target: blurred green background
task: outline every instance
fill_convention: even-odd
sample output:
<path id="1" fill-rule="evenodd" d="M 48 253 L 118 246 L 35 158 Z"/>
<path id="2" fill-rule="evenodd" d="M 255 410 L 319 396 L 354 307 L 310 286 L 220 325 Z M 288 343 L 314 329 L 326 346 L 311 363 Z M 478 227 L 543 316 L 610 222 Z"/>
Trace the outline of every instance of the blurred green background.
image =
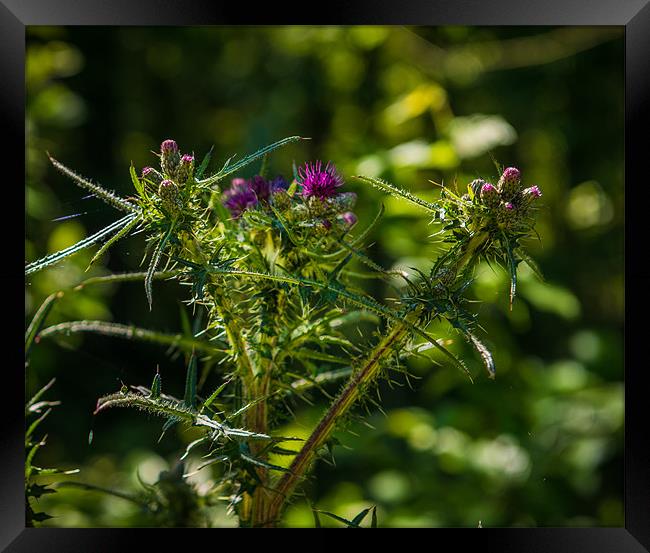
<path id="1" fill-rule="evenodd" d="M 292 160 L 333 159 L 359 198 L 357 212 L 362 222 L 373 217 L 382 201 L 387 209 L 367 254 L 386 267 L 426 267 L 441 249 L 429 237 L 435 230 L 424 213 L 355 182 L 353 174 L 378 175 L 432 200 L 438 189 L 429 181 L 465 184 L 477 176 L 495 179 L 494 162 L 521 167 L 526 187 L 537 183 L 544 193 L 537 229 L 542 240 L 528 244 L 546 278 L 543 284 L 522 267 L 518 300 L 509 313 L 506 274 L 480 267 L 472 293 L 497 364 L 497 381 L 488 381 L 473 353 L 448 329 L 439 329 L 465 358 L 476 376 L 474 385 L 451 367 L 411 362 L 412 389 L 398 376 L 399 386 L 379 386 L 385 415 L 372 408 L 366 419 L 372 430 L 359 423 L 340 433 L 335 466 L 319 463 L 308 492 L 316 507 L 348 517 L 371 505 L 377 505 L 380 526 L 557 526 L 623 526 L 623 55 L 622 27 L 237 27 L 172 28 L 29 27 L 27 34 L 27 120 L 26 259 L 30 261 L 71 244 L 116 219 L 119 215 L 55 172 L 47 160 L 46 151 L 80 173 L 126 196 L 132 193 L 127 167 L 153 164 L 160 141 L 170 137 L 200 158 L 214 144 L 214 167 L 233 154 L 242 155 L 285 136 L 299 134 L 312 139 L 284 148 L 272 157 L 272 172 L 289 174 Z M 96 399 L 124 384 L 148 384 L 158 364 L 170 394 L 183 389 L 183 358 L 171 358 L 161 348 L 90 335 L 54 340 L 45 340 L 34 349 L 28 376 L 28 394 L 57 376 L 50 397 L 62 400 L 43 427 L 50 437 L 36 464 L 82 469 L 69 479 L 126 491 L 142 490 L 136 472 L 147 483 L 172 465 L 192 435 L 173 430 L 158 444 L 161 421 L 132 411 L 114 411 L 92 420 Z M 68 294 L 53 310 L 48 323 L 87 318 L 129 323 L 170 332 L 180 332 L 180 302 L 188 292 L 170 283 L 155 284 L 155 311 L 149 312 L 141 283 L 129 283 Z M 65 489 L 41 500 L 53 526 L 145 526 L 156 524 L 129 501 L 95 492 Z M 140 235 L 121 242 L 98 266 L 84 274 L 92 248 L 26 280 L 26 311 L 29 318 L 48 294 L 74 285 L 87 276 L 139 269 L 145 240 Z M 314 407 L 302 403 L 290 432 L 305 436 L 326 404 L 316 395 Z M 285 516 L 288 526 L 312 526 L 309 502 L 298 497 Z M 197 475 L 198 494 L 211 487 L 210 468 Z M 387 296 L 391 289 L 368 282 L 368 292 Z M 217 524 L 232 525 L 234 521 L 216 508 Z"/>

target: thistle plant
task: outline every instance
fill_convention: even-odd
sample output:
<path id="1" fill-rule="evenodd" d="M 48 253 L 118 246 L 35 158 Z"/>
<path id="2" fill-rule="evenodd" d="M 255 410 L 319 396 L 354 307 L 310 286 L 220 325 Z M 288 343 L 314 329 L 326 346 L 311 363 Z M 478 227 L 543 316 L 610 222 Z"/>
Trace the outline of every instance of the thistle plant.
<path id="1" fill-rule="evenodd" d="M 201 436 L 189 444 L 183 458 L 200 451 L 204 460 L 200 468 L 218 464 L 222 469 L 214 493 L 228 502 L 243 527 L 278 526 L 286 507 L 305 480 L 316 459 L 334 444 L 334 430 L 350 417 L 355 404 L 374 402 L 372 394 L 378 380 L 393 371 L 406 371 L 406 359 L 432 349 L 472 379 L 467 364 L 446 348 L 446 341 L 427 330 L 433 320 L 445 322 L 473 346 L 491 378 L 497 373 L 491 353 L 478 336 L 476 315 L 467 308 L 467 293 L 479 260 L 506 265 L 510 275 L 510 302 L 515 298 L 517 266 L 522 261 L 534 267 L 521 242 L 532 234 L 539 187 L 524 187 L 518 169 L 504 169 L 496 185 L 478 179 L 468 184 L 465 194 L 442 186 L 439 200 L 431 204 L 397 186 L 372 177 L 359 176 L 355 179 L 418 206 L 441 227 L 439 234 L 446 248 L 427 270 L 408 274 L 379 267 L 365 252 L 366 241 L 383 216 L 383 205 L 371 222 L 362 226 L 354 212 L 357 196 L 346 188 L 346 180 L 333 163 L 307 162 L 283 174 L 270 176 L 268 153 L 301 138 L 290 136 L 236 162 L 230 159 L 217 172 L 205 177 L 210 161 L 209 153 L 196 168 L 193 154 L 183 153 L 173 139 L 161 143 L 159 168 L 145 167 L 139 174 L 132 165 L 130 173 L 136 195 L 125 199 L 79 176 L 51 157 L 55 167 L 126 216 L 75 245 L 25 266 L 28 275 L 107 238 L 91 262 L 95 262 L 111 246 L 134 231 L 146 232 L 145 271 L 93 280 L 143 280 L 148 307 L 154 309 L 154 281 L 169 278 L 188 288 L 183 297 L 198 321 L 191 336 L 166 337 L 156 331 L 97 321 L 74 321 L 43 329 L 40 338 L 80 330 L 176 345 L 186 353 L 187 373 L 182 399 L 163 390 L 162 371 L 156 373 L 150 386 L 126 386 L 97 400 L 96 415 L 114 407 L 133 407 L 163 418 L 163 433 L 177 423 L 200 428 Z M 278 429 L 293 417 L 293 406 L 305 393 L 337 380 L 345 381 L 307 440 L 281 435 Z M 390 302 L 370 296 L 355 283 L 359 274 L 348 268 L 354 258 L 368 268 L 367 275 L 396 285 L 397 299 Z M 351 340 L 348 330 L 363 321 L 375 325 L 374 335 L 365 343 Z M 243 179 L 237 172 L 256 160 L 263 161 L 257 175 Z M 211 370 L 219 381 L 214 388 L 198 388 L 200 369 L 202 383 Z M 270 455 L 291 456 L 288 468 L 273 463 Z M 352 521 L 338 519 L 355 527 L 371 510 L 367 509 Z"/>

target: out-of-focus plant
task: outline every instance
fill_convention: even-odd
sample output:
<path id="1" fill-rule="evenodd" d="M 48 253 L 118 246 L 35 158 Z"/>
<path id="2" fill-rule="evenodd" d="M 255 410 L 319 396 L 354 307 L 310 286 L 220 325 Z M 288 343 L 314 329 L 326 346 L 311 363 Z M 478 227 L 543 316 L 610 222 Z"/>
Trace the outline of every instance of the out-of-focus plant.
<path id="1" fill-rule="evenodd" d="M 34 464 L 35 457 L 40 448 L 46 445 L 47 436 L 38 439 L 35 434 L 38 427 L 51 412 L 52 408 L 61 402 L 43 399 L 46 393 L 53 385 L 56 379 L 53 379 L 26 401 L 25 410 L 26 423 L 25 442 L 26 457 L 25 462 L 25 492 L 26 526 L 31 527 L 52 517 L 46 513 L 34 511 L 35 503 L 44 495 L 57 492 L 51 485 L 38 482 L 38 477 L 63 474 L 75 474 L 79 469 L 67 470 L 56 468 L 43 468 Z M 55 301 L 61 296 L 58 292 L 48 297 L 34 316 L 26 331 L 25 338 L 25 366 L 27 370 L 30 352 L 36 337 Z"/>
<path id="2" fill-rule="evenodd" d="M 466 295 L 478 261 L 504 264 L 510 276 L 510 302 L 515 298 L 518 264 L 524 262 L 535 268 L 521 242 L 533 234 L 535 206 L 541 192 L 537 186 L 524 187 L 518 168 L 500 169 L 496 185 L 477 178 L 461 191 L 443 187 L 438 202 L 428 202 L 378 178 L 361 176 L 357 179 L 422 208 L 441 228 L 439 234 L 446 247 L 427 272 L 416 270 L 416 276 L 381 268 L 364 253 L 365 240 L 381 220 L 383 205 L 373 220 L 360 231 L 354 210 L 356 194 L 342 191 L 345 181 L 332 163 L 309 162 L 293 169 L 291 178 L 270 176 L 268 153 L 300 139 L 297 135 L 279 141 L 235 162 L 232 157 L 218 171 L 206 177 L 210 153 L 197 165 L 193 154 L 183 154 L 174 140 L 165 140 L 160 147 L 160 168 L 145 167 L 139 176 L 132 165 L 130 172 L 136 195 L 125 199 L 78 175 L 51 157 L 53 166 L 126 216 L 76 244 L 26 265 L 27 276 L 105 239 L 90 265 L 120 239 L 135 232 L 147 233 L 146 272 L 107 277 L 103 280 L 143 280 L 149 308 L 153 308 L 153 284 L 156 279 L 172 279 L 190 288 L 187 300 L 196 317 L 190 336 L 170 338 L 186 352 L 187 370 L 183 399 L 163 392 L 161 372 L 156 372 L 150 387 L 131 386 L 97 400 L 96 414 L 113 407 L 132 407 L 164 418 L 163 434 L 177 423 L 195 427 L 200 431 L 181 459 L 201 449 L 206 450 L 199 470 L 217 463 L 224 468 L 211 493 L 228 502 L 243 526 L 276 526 L 316 459 L 335 445 L 334 430 L 350 418 L 353 405 L 374 402 L 371 394 L 378 379 L 392 371 L 406 372 L 405 358 L 424 355 L 429 350 L 473 378 L 467 365 L 426 329 L 434 321 L 446 322 L 476 349 L 491 379 L 496 375 L 492 354 L 479 338 L 477 316 L 468 310 Z M 291 404 L 306 391 L 338 379 L 348 379 L 306 441 L 278 434 L 277 428 L 292 417 Z M 44 329 L 39 336 L 87 331 L 170 344 L 170 339 L 154 331 L 93 321 L 72 321 Z M 394 287 L 398 299 L 378 300 L 354 285 L 357 278 L 382 278 Z M 219 370 L 220 384 L 205 397 L 199 394 L 199 368 Z M 374 336 L 361 343 L 351 341 L 343 329 L 363 322 L 375 324 Z M 261 158 L 259 174 L 249 179 L 233 178 L 240 169 Z M 357 527 L 371 510 L 367 508 L 351 521 L 339 516 L 338 520 Z M 288 467 L 272 463 L 271 455 L 287 455 L 293 458 Z M 354 257 L 369 269 L 363 274 L 348 268 Z"/>

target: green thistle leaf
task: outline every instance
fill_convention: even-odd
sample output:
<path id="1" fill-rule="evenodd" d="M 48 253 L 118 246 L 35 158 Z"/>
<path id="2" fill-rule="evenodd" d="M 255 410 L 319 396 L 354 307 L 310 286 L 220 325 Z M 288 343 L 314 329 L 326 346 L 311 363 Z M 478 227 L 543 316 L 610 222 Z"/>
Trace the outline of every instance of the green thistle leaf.
<path id="1" fill-rule="evenodd" d="M 254 161 L 275 150 L 283 146 L 296 141 L 305 139 L 299 136 L 292 136 L 276 142 L 259 150 L 252 154 L 245 157 L 240 161 L 230 165 L 230 159 L 226 162 L 220 171 L 213 175 L 205 179 L 198 181 L 198 185 L 202 187 L 207 187 L 220 181 L 229 175 L 233 174 Z"/>
<path id="2" fill-rule="evenodd" d="M 159 372 L 157 372 L 153 380 L 150 393 L 148 397 L 151 399 L 159 399 L 161 395 L 161 378 Z"/>
<path id="3" fill-rule="evenodd" d="M 364 176 L 356 176 L 355 178 L 364 181 L 381 190 L 395 197 L 402 198 L 432 213 L 438 213 L 438 207 L 415 196 L 409 192 L 398 187 L 392 184 L 377 178 Z"/>
<path id="4" fill-rule="evenodd" d="M 48 156 L 51 162 L 56 169 L 76 182 L 81 187 L 91 192 L 106 203 L 117 209 L 131 213 L 137 213 L 140 211 L 138 207 L 111 191 L 107 190 L 101 186 L 91 182 L 78 175 L 48 154 Z"/>
<path id="5" fill-rule="evenodd" d="M 113 245 L 118 241 L 124 237 L 140 222 L 140 218 L 135 218 L 128 223 L 104 244 L 102 246 L 99 250 L 90 261 L 86 271 L 88 271 L 95 262 L 100 259 L 103 254 Z"/>
<path id="6" fill-rule="evenodd" d="M 214 144 L 208 152 L 204 157 L 201 163 L 195 172 L 195 179 L 198 180 L 200 179 L 207 168 L 210 162 L 212 154 L 214 148 Z"/>
<path id="7" fill-rule="evenodd" d="M 57 263 L 63 259 L 71 255 L 100 241 L 107 236 L 130 224 L 139 214 L 130 214 L 109 225 L 103 229 L 92 235 L 63 250 L 46 256 L 25 266 L 25 276 L 29 275 Z"/>
<path id="8" fill-rule="evenodd" d="M 186 376 L 184 399 L 184 404 L 188 407 L 194 409 L 196 405 L 197 370 L 197 360 L 196 355 L 192 352 L 188 366 Z"/>
<path id="9" fill-rule="evenodd" d="M 56 292 L 47 297 L 36 312 L 26 331 L 25 338 L 25 358 L 28 359 L 32 345 L 37 335 L 42 327 L 54 304 L 57 300 L 63 296 L 63 292 Z"/>
<path id="10" fill-rule="evenodd" d="M 190 352 L 194 349 L 208 353 L 224 352 L 227 345 L 221 342 L 213 342 L 203 341 L 196 338 L 185 336 L 181 334 L 168 334 L 131 325 L 92 320 L 83 320 L 65 322 L 45 328 L 39 333 L 39 339 L 59 335 L 67 335 L 71 333 L 88 332 L 130 340 L 134 340 L 159 344 L 159 345 L 177 347 L 185 351 Z"/>

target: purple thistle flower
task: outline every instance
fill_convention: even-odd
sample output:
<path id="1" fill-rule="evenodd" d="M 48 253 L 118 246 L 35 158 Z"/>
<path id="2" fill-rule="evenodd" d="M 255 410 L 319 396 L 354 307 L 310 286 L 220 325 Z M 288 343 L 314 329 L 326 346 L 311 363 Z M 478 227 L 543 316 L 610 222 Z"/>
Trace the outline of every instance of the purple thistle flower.
<path id="1" fill-rule="evenodd" d="M 491 193 L 495 188 L 492 184 L 488 183 L 486 183 L 482 185 L 481 190 L 482 193 Z"/>
<path id="2" fill-rule="evenodd" d="M 163 141 L 161 145 L 161 153 L 170 153 L 168 154 L 178 153 L 179 149 L 177 144 L 174 140 L 170 139 L 166 139 L 168 140 Z"/>
<path id="3" fill-rule="evenodd" d="M 231 213 L 234 218 L 239 218 L 246 209 L 256 206 L 258 203 L 258 198 L 255 192 L 251 187 L 249 181 L 241 178 L 232 179 L 231 187 L 223 193 L 222 198 L 223 204 Z"/>
<path id="4" fill-rule="evenodd" d="M 506 202 L 504 207 L 508 210 L 514 210 L 515 207 L 514 206 L 511 202 Z"/>
<path id="5" fill-rule="evenodd" d="M 298 173 L 302 181 L 302 193 L 304 197 L 316 197 L 320 199 L 324 199 L 334 196 L 338 187 L 342 186 L 344 182 L 342 177 L 338 174 L 334 165 L 330 161 L 323 170 L 321 160 L 314 163 L 307 163 L 299 169 Z"/>
<path id="6" fill-rule="evenodd" d="M 194 161 L 194 156 L 190 154 L 184 154 L 181 158 L 181 163 L 186 164 L 192 164 Z"/>
<path id="7" fill-rule="evenodd" d="M 267 201 L 269 197 L 270 193 L 270 184 L 267 180 L 260 176 L 256 174 L 249 182 L 249 188 L 254 192 L 256 196 L 259 201 Z"/>
<path id="8" fill-rule="evenodd" d="M 288 189 L 289 185 L 283 176 L 279 175 L 270 182 L 270 191 L 272 194 L 277 192 L 284 191 Z"/>
<path id="9" fill-rule="evenodd" d="M 141 175 L 143 178 L 153 171 L 153 168 L 151 167 L 145 167 L 142 169 L 142 173 Z"/>

